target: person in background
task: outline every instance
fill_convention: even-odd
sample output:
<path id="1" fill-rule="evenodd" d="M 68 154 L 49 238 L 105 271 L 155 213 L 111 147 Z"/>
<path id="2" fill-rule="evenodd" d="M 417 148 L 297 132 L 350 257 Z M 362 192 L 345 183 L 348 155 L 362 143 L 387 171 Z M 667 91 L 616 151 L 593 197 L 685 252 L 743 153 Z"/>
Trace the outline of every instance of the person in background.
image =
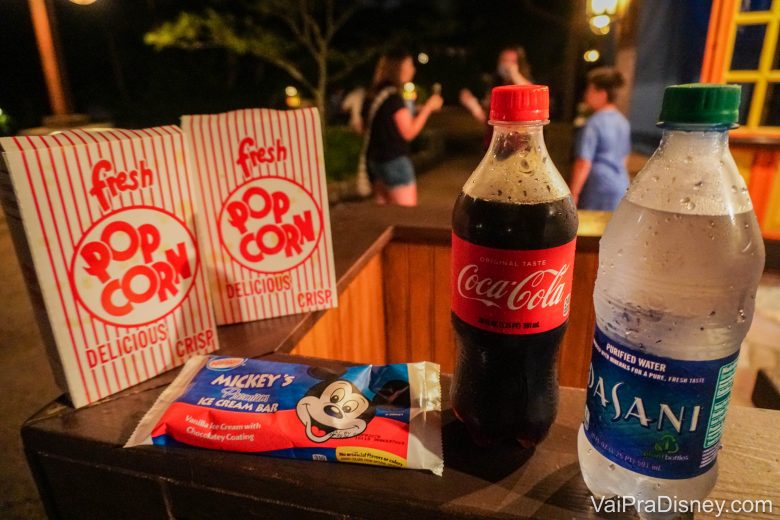
<path id="1" fill-rule="evenodd" d="M 485 134 L 483 144 L 486 150 L 491 140 L 493 127 L 488 125 L 487 114 L 489 109 L 491 92 L 494 87 L 506 85 L 523 85 L 532 83 L 530 66 L 523 47 L 511 46 L 502 49 L 499 53 L 495 72 L 486 94 L 481 101 L 476 98 L 470 90 L 464 88 L 460 92 L 460 102 L 471 114 L 474 118 L 485 125 Z"/>
<path id="2" fill-rule="evenodd" d="M 388 203 L 406 206 L 413 206 L 417 204 L 416 177 L 410 155 L 409 143 L 422 131 L 431 113 L 440 109 L 443 103 L 442 97 L 437 94 L 431 95 L 414 116 L 406 106 L 401 94 L 403 84 L 414 80 L 415 68 L 411 54 L 405 51 L 395 50 L 382 55 L 377 65 L 372 86 L 369 90 L 363 106 L 364 131 L 368 133 L 365 154 L 367 170 L 373 186 L 375 201 L 380 204 Z"/>
<path id="3" fill-rule="evenodd" d="M 362 109 L 366 94 L 365 88 L 361 87 L 357 87 L 346 94 L 341 104 L 341 110 L 349 114 L 349 128 L 358 133 L 362 133 L 363 131 Z"/>
<path id="4" fill-rule="evenodd" d="M 584 101 L 593 112 L 584 125 L 575 147 L 575 158 L 570 183 L 570 187 L 575 203 L 581 209 L 614 211 L 629 185 L 629 178 L 626 167 L 626 161 L 631 148 L 629 122 L 617 108 L 614 103 L 617 91 L 625 82 L 621 73 L 615 69 L 601 66 L 588 72 Z"/>

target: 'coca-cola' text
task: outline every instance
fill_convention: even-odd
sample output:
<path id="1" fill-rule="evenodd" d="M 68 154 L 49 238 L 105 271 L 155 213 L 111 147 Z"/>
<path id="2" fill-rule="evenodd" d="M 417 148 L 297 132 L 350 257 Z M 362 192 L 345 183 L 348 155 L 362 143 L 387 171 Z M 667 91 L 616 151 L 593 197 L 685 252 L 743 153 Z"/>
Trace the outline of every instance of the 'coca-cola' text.
<path id="1" fill-rule="evenodd" d="M 452 309 L 455 314 L 470 325 L 494 332 L 509 334 L 527 334 L 544 332 L 560 326 L 568 319 L 572 279 L 572 271 L 575 241 L 550 249 L 519 251 L 489 248 L 472 244 L 453 234 Z"/>

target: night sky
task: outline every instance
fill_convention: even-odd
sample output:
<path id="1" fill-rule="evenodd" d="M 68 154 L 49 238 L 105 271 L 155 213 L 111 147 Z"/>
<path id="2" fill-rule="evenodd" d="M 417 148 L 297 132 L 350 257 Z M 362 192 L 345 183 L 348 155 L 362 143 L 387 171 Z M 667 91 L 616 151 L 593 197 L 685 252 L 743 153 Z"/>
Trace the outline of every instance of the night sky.
<path id="1" fill-rule="evenodd" d="M 181 9 L 197 10 L 209 6 L 224 10 L 237 3 L 224 0 L 99 0 L 91 6 L 78 6 L 66 0 L 52 0 L 64 53 L 65 69 L 77 112 L 90 114 L 95 121 L 111 120 L 119 126 L 133 127 L 176 122 L 182 113 L 212 112 L 251 106 L 282 106 L 284 85 L 295 83 L 282 71 L 249 56 L 237 57 L 218 49 L 200 51 L 164 50 L 159 53 L 143 43 L 143 34 L 165 20 L 172 20 Z M 535 81 L 550 84 L 553 94 L 565 75 L 562 59 L 570 19 L 585 19 L 585 12 L 573 11 L 574 2 L 559 0 L 534 1 L 502 0 L 479 2 L 468 0 L 438 0 L 430 2 L 407 0 L 362 0 L 363 10 L 350 20 L 335 42 L 339 47 L 361 49 L 400 39 L 411 52 L 425 51 L 431 58 L 427 65 L 418 65 L 417 84 L 443 83 L 446 102 L 456 103 L 459 88 L 483 89 L 482 77 L 494 69 L 496 52 L 509 43 L 526 47 Z M 40 125 L 41 118 L 50 111 L 26 0 L 3 0 L 0 12 L 0 60 L 5 76 L 0 83 L 0 107 L 14 118 L 14 129 Z M 370 82 L 373 60 L 336 86 L 347 89 Z"/>

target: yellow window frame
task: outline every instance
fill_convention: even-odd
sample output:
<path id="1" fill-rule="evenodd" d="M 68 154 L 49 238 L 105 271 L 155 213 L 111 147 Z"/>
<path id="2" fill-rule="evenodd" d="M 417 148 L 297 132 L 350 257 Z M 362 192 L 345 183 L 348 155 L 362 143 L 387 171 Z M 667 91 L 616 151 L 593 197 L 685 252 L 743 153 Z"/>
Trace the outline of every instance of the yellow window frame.
<path id="1" fill-rule="evenodd" d="M 772 69 L 780 27 L 780 0 L 773 0 L 771 7 L 766 11 L 741 12 L 739 0 L 714 0 L 713 4 L 702 72 L 702 81 L 717 83 L 753 83 L 754 87 L 745 125 L 734 133 L 748 135 L 764 135 L 780 137 L 780 126 L 761 126 L 761 119 L 769 83 L 780 83 L 780 70 Z M 759 24 L 767 25 L 757 70 L 730 70 L 738 26 Z"/>

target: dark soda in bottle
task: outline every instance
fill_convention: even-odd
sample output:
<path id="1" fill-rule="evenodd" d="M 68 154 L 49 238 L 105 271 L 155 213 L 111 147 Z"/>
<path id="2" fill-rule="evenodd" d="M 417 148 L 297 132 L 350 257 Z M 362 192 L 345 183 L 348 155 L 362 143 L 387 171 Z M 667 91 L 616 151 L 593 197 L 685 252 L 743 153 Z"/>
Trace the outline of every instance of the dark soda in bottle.
<path id="1" fill-rule="evenodd" d="M 475 442 L 482 445 L 505 440 L 515 440 L 525 447 L 534 446 L 545 437 L 556 416 L 558 398 L 557 351 L 567 326 L 570 307 L 575 242 L 578 224 L 576 208 L 566 184 L 551 161 L 544 143 L 542 129 L 549 116 L 549 94 L 546 85 L 500 86 L 492 91 L 490 121 L 494 128 L 491 144 L 484 158 L 466 183 L 454 207 L 452 223 L 452 320 L 457 342 L 456 368 L 452 388 L 452 403 L 456 414 L 465 424 Z"/>

